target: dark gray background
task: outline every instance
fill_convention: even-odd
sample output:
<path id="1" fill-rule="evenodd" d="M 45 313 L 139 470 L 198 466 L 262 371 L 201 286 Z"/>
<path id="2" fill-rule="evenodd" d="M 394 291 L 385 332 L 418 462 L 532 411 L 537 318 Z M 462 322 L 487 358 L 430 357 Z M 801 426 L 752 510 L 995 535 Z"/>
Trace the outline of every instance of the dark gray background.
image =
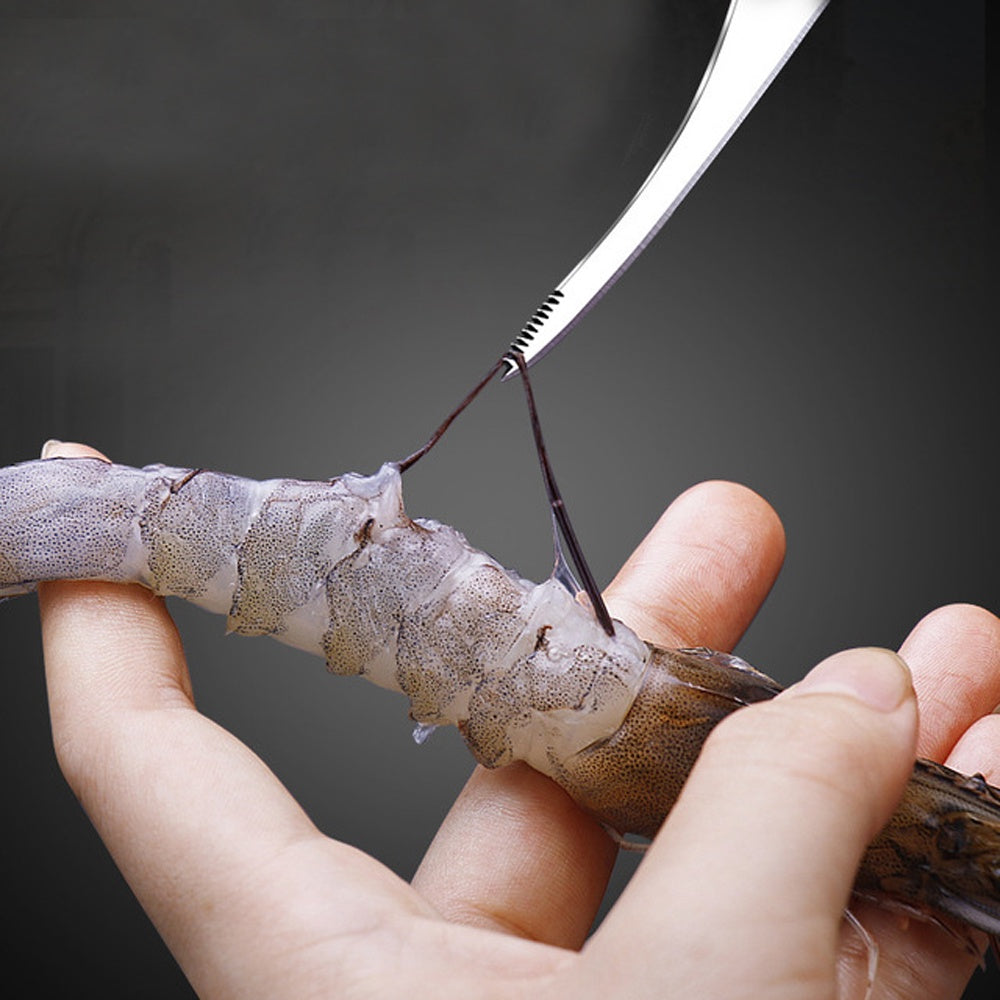
<path id="1" fill-rule="evenodd" d="M 170 3 L 171 20 L 136 18 L 140 3 L 0 3 L 0 465 L 34 456 L 46 437 L 88 440 L 123 462 L 199 465 L 260 477 L 366 471 L 412 450 L 497 355 L 542 298 L 614 218 L 656 159 L 689 103 L 720 27 L 724 1 L 482 2 Z M 586 322 L 536 372 L 536 391 L 555 467 L 599 581 L 606 581 L 673 495 L 708 476 L 743 480 L 775 504 L 790 535 L 787 567 L 740 652 L 786 682 L 839 646 L 898 643 L 921 616 L 943 602 L 970 601 L 1000 610 L 995 479 L 998 406 L 987 332 L 984 163 L 984 3 L 919 0 L 835 0 L 768 94 L 646 254 Z M 408 875 L 472 765 L 454 732 L 440 732 L 421 750 L 412 745 L 402 700 L 361 683 L 328 678 L 318 662 L 265 640 L 222 639 L 222 621 L 177 606 L 201 706 L 264 757 L 322 827 Z M 34 601 L 27 599 L 0 608 L 5 695 L 1 733 L 6 815 L 7 978 L 24 971 L 35 996 L 54 990 L 155 998 L 190 994 L 57 772 L 49 742 Z M 493 386 L 407 480 L 409 511 L 454 523 L 508 565 L 541 579 L 552 565 L 548 521 L 518 386 Z M 237 17 L 185 19 L 208 9 Z"/>

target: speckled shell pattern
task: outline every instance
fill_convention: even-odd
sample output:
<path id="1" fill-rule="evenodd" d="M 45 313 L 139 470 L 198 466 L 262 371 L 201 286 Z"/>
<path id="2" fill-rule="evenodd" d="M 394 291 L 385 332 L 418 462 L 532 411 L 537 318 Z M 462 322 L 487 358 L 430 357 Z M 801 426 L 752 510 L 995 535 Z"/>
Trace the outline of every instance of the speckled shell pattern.
<path id="1" fill-rule="evenodd" d="M 587 609 L 554 580 L 535 586 L 470 546 L 456 529 L 427 520 L 413 521 L 404 513 L 398 469 L 387 464 L 375 476 L 345 475 L 329 482 L 259 481 L 205 471 L 153 465 L 140 470 L 88 458 L 58 458 L 25 463 L 0 470 L 0 597 L 29 592 L 39 581 L 64 578 L 139 582 L 163 596 L 179 596 L 227 617 L 229 632 L 269 636 L 324 657 L 331 672 L 361 676 L 409 696 L 412 718 L 427 725 L 457 724 L 478 761 L 494 768 L 520 758 L 548 774 L 582 748 L 616 729 L 630 709 L 645 673 L 651 649 L 623 626 L 609 639 Z"/>
<path id="2" fill-rule="evenodd" d="M 412 718 L 425 725 L 457 724 L 476 759 L 491 768 L 521 759 L 556 780 L 577 802 L 613 830 L 652 837 L 672 806 L 711 729 L 732 711 L 779 694 L 778 684 L 733 655 L 703 649 L 665 650 L 645 644 L 620 622 L 609 638 L 588 610 L 553 579 L 536 586 L 474 548 L 454 529 L 430 520 L 411 520 L 404 512 L 399 471 L 387 464 L 374 477 L 349 474 L 328 482 L 281 480 L 262 482 L 200 470 L 153 466 L 141 470 L 90 459 L 47 459 L 0 469 L 0 599 L 33 591 L 40 580 L 91 579 L 140 583 L 165 596 L 179 596 L 227 617 L 230 632 L 270 636 L 323 657 L 333 673 L 361 676 L 409 696 Z M 915 914 L 945 914 L 1000 935 L 1000 793 L 978 776 L 965 777 L 939 765 L 919 760 L 898 811 L 865 855 L 856 890 Z"/>

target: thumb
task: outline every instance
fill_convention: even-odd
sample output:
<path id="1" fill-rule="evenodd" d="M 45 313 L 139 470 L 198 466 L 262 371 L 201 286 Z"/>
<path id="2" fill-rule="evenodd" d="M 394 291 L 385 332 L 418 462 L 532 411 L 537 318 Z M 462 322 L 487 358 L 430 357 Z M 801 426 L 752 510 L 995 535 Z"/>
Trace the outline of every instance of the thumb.
<path id="1" fill-rule="evenodd" d="M 821 983 L 833 984 L 839 925 L 864 848 L 892 814 L 912 769 L 917 727 L 916 702 L 908 670 L 901 659 L 887 650 L 855 649 L 823 660 L 807 677 L 774 700 L 736 712 L 713 731 L 684 790 L 636 876 L 595 938 L 595 953 L 609 946 L 619 962 L 623 951 L 632 953 L 644 976 L 662 976 L 650 992 L 676 980 L 682 964 L 693 995 L 766 996 L 780 981 L 782 997 L 798 995 L 791 983 L 803 983 L 803 996 L 822 996 Z"/>

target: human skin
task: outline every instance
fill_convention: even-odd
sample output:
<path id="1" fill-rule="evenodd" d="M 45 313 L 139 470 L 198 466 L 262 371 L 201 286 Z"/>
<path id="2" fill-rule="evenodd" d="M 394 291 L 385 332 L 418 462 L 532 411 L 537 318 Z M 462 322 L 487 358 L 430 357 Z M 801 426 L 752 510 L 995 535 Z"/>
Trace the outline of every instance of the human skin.
<path id="1" fill-rule="evenodd" d="M 695 997 L 816 998 L 863 995 L 866 957 L 856 935 L 844 931 L 841 916 L 863 848 L 893 810 L 917 753 L 994 781 L 1000 776 L 1000 717 L 989 714 L 1000 701 L 1000 619 L 970 605 L 941 608 L 918 624 L 899 652 L 854 649 L 828 659 L 780 697 L 731 715 L 712 734 L 683 794 L 629 885 L 598 930 L 587 940 L 616 852 L 605 832 L 549 780 L 522 766 L 476 771 L 444 822 L 411 885 L 362 852 L 321 834 L 262 761 L 237 739 L 196 711 L 179 639 L 163 602 L 139 586 L 59 582 L 39 588 L 54 743 L 60 765 L 126 878 L 201 997 L 394 997 L 416 991 L 435 997 Z M 785 544 L 778 516 L 756 494 L 731 483 L 704 483 L 674 501 L 605 594 L 611 611 L 646 639 L 664 646 L 732 647 L 755 614 L 779 570 Z M 875 997 L 959 997 L 976 960 L 934 925 L 909 923 L 870 905 L 851 907 L 881 947 Z M 81 445 L 58 445 L 47 454 L 97 454 Z"/>

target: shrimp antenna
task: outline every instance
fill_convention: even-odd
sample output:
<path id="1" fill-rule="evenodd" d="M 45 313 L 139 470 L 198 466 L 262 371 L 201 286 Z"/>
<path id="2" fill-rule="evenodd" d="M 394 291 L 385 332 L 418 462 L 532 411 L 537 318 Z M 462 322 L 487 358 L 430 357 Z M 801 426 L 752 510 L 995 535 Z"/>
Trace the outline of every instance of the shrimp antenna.
<path id="1" fill-rule="evenodd" d="M 400 473 L 405 472 L 429 451 L 441 438 L 454 420 L 458 416 L 467 408 L 507 362 L 506 354 L 498 360 L 459 404 L 446 418 L 422 447 L 397 464 Z"/>
<path id="2" fill-rule="evenodd" d="M 524 386 L 536 449 L 551 509 L 556 522 L 598 621 L 609 636 L 613 637 L 616 633 L 613 622 L 584 556 L 553 474 L 542 435 L 541 427 L 524 357 L 520 351 L 510 351 L 501 361 L 509 358 L 517 364 Z"/>

